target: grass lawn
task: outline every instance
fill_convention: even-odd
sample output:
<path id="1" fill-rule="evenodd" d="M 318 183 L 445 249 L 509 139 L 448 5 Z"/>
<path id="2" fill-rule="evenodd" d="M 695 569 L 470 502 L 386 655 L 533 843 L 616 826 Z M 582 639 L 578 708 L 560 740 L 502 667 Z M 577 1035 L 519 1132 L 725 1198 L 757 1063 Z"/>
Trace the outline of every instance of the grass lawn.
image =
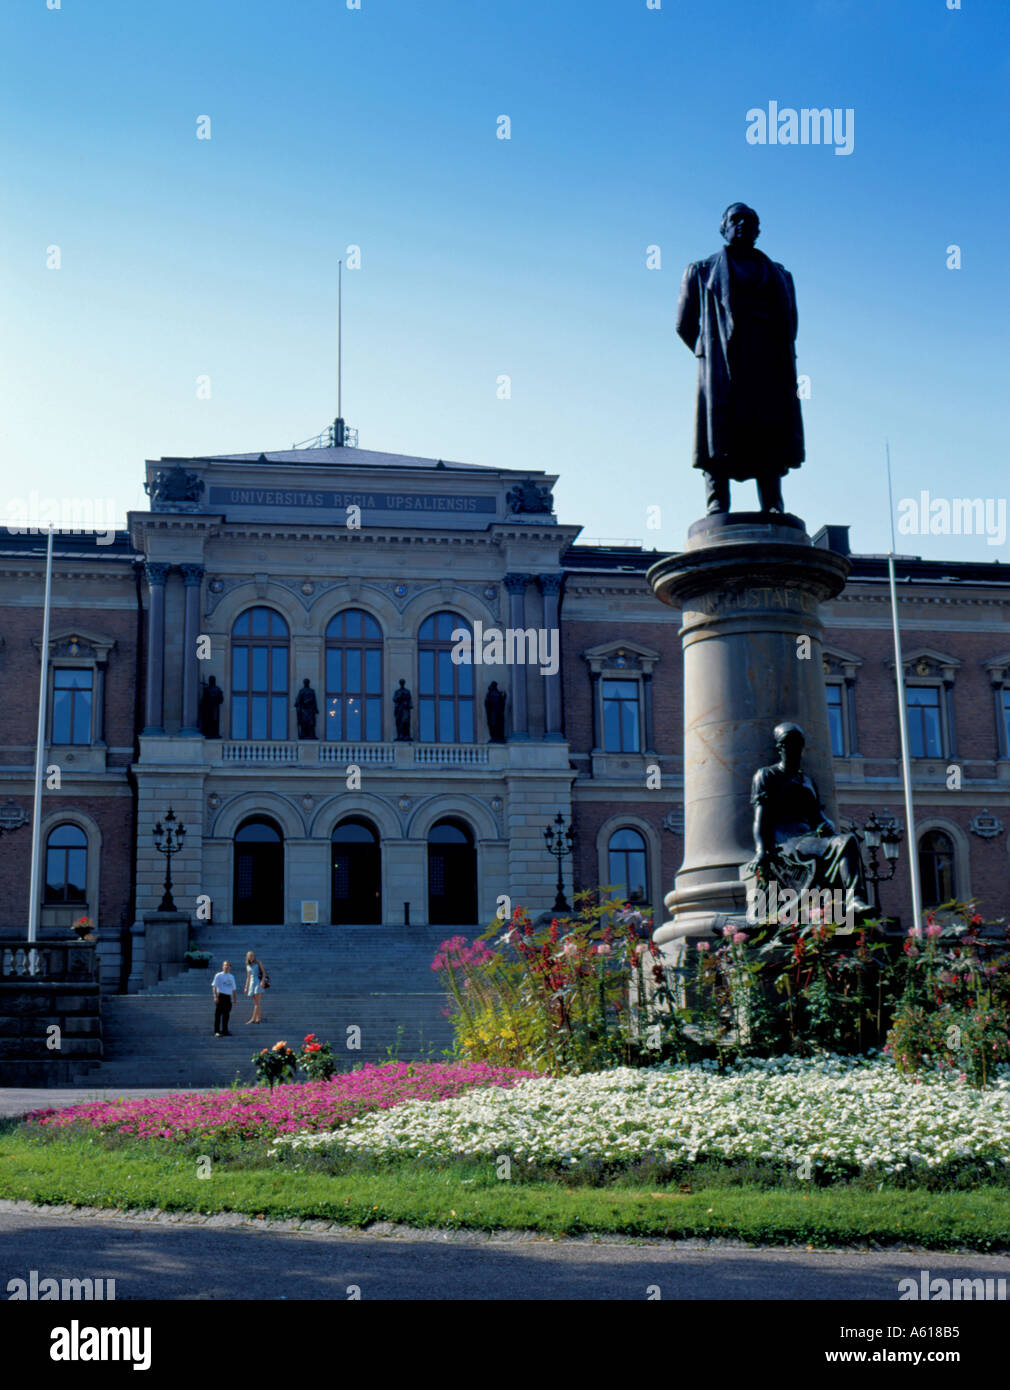
<path id="1" fill-rule="evenodd" d="M 732 1165 L 698 1164 L 689 1176 L 653 1176 L 628 1170 L 581 1181 L 572 1174 L 535 1173 L 499 1178 L 494 1161 L 345 1159 L 341 1170 L 312 1171 L 268 1161 L 258 1145 L 212 1141 L 182 1145 L 152 1140 L 110 1140 L 8 1124 L 0 1135 L 0 1198 L 128 1210 L 153 1208 L 209 1214 L 229 1211 L 253 1216 L 333 1220 L 356 1228 L 383 1221 L 426 1227 L 481 1230 L 524 1229 L 554 1236 L 588 1233 L 676 1238 L 731 1238 L 754 1243 L 820 1247 L 871 1242 L 915 1244 L 938 1250 L 963 1247 L 980 1250 L 1010 1248 L 1010 1189 L 1001 1184 L 932 1192 L 919 1187 L 871 1184 L 866 1178 L 819 1187 Z"/>

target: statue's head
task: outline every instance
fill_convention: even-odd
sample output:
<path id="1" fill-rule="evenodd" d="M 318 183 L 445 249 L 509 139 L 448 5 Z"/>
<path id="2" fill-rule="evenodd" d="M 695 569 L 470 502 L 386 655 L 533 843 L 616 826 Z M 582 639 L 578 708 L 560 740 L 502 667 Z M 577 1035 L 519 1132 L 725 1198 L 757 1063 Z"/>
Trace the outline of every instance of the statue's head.
<path id="1" fill-rule="evenodd" d="M 213 674 L 208 679 L 208 683 L 211 687 L 216 685 L 216 678 Z"/>
<path id="2" fill-rule="evenodd" d="M 756 211 L 745 204 L 737 202 L 728 206 L 724 212 L 720 226 L 720 231 L 726 244 L 739 247 L 753 247 L 759 235 L 760 225 Z"/>
<path id="3" fill-rule="evenodd" d="M 310 678 L 304 678 L 303 683 L 303 687 L 309 687 L 310 683 Z"/>
<path id="4" fill-rule="evenodd" d="M 780 753 L 785 752 L 797 756 L 801 753 L 806 741 L 804 732 L 801 727 L 792 722 L 785 721 L 780 723 L 775 727 L 773 735 L 776 749 Z"/>

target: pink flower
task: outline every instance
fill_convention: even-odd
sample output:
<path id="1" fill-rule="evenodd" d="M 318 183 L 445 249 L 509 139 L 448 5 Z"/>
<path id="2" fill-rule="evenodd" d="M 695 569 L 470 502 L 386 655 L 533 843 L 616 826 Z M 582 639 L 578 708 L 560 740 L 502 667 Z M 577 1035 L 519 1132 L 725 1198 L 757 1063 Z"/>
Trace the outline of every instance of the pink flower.
<path id="1" fill-rule="evenodd" d="M 735 944 L 741 944 L 747 941 L 746 933 L 742 932 L 736 932 L 732 939 Z"/>
<path id="2" fill-rule="evenodd" d="M 926 936 L 933 938 L 940 936 L 942 933 L 943 927 L 935 923 L 926 927 Z"/>
<path id="3" fill-rule="evenodd" d="M 708 942 L 703 941 L 698 942 L 696 947 L 698 951 L 703 952 L 707 951 L 709 948 Z"/>
<path id="4" fill-rule="evenodd" d="M 604 942 L 596 945 L 596 955 L 605 956 L 611 954 L 611 946 Z"/>
<path id="5" fill-rule="evenodd" d="M 909 928 L 908 935 L 911 938 L 921 938 L 922 934 L 921 927 L 914 925 Z"/>
<path id="6" fill-rule="evenodd" d="M 723 936 L 727 938 L 733 937 L 735 929 L 733 926 L 728 924 L 723 929 Z"/>

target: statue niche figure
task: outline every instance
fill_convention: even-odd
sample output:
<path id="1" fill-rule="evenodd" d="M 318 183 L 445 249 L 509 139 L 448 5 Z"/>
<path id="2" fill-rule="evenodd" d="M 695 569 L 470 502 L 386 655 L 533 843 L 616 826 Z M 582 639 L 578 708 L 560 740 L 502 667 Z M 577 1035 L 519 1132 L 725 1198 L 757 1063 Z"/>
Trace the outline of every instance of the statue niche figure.
<path id="1" fill-rule="evenodd" d="M 394 716 L 396 728 L 396 741 L 411 741 L 410 724 L 412 705 L 412 696 L 402 677 L 399 681 L 399 687 L 393 694 Z"/>
<path id="2" fill-rule="evenodd" d="M 845 893 L 845 911 L 864 916 L 872 911 L 866 900 L 865 881 L 859 843 L 854 834 L 839 834 L 825 812 L 814 782 L 800 770 L 805 735 L 797 724 L 783 721 L 773 731 L 779 762 L 759 769 L 753 776 L 751 799 L 754 810 L 754 837 L 756 856 L 747 869 L 794 889 L 842 888 Z"/>
<path id="3" fill-rule="evenodd" d="M 296 712 L 298 727 L 298 738 L 307 740 L 317 738 L 316 723 L 318 712 L 318 706 L 316 694 L 311 687 L 309 678 L 304 678 L 302 688 L 298 693 L 294 705 Z"/>
<path id="4" fill-rule="evenodd" d="M 708 258 L 686 267 L 677 310 L 676 332 L 698 359 L 695 447 L 693 465 L 704 473 L 708 515 L 730 510 L 730 481 L 756 480 L 761 512 L 784 512 L 780 479 L 786 472 L 801 465 L 805 456 L 802 418 L 797 391 L 795 348 L 798 315 L 792 274 L 754 247 L 761 226 L 756 212 L 745 204 L 733 203 L 725 210 L 720 228 L 726 247 Z"/>
<path id="5" fill-rule="evenodd" d="M 198 726 L 201 733 L 205 738 L 220 739 L 219 723 L 221 706 L 223 702 L 223 691 L 217 685 L 215 676 L 211 675 L 202 690 L 198 707 Z"/>
<path id="6" fill-rule="evenodd" d="M 485 709 L 490 742 L 497 743 L 505 743 L 505 716 L 506 694 L 500 690 L 496 681 L 492 681 L 488 688 L 485 699 Z"/>

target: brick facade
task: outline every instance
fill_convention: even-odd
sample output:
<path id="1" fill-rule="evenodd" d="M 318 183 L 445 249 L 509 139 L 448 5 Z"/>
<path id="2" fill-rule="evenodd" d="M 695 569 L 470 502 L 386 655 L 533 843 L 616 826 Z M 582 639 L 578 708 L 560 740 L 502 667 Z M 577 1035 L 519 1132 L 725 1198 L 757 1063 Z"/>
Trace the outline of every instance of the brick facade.
<path id="1" fill-rule="evenodd" d="M 88 840 L 88 912 L 99 921 L 104 986 L 118 986 L 123 929 L 158 904 L 164 867 L 151 842 L 150 827 L 171 803 L 188 827 L 187 847 L 174 866 L 180 904 L 193 913 L 202 894 L 213 901 L 213 921 L 231 921 L 234 836 L 244 818 L 261 811 L 280 825 L 286 845 L 285 919 L 313 899 L 329 921 L 330 830 L 345 816 L 358 813 L 376 825 L 383 841 L 383 920 L 427 921 L 426 836 L 441 816 L 469 826 L 479 872 L 478 915 L 486 921 L 501 894 L 541 911 L 553 901 L 555 865 L 544 850 L 542 830 L 559 810 L 575 824 L 575 852 L 565 867 L 566 892 L 606 881 L 608 838 L 621 827 L 640 833 L 647 853 L 648 896 L 658 924 L 680 863 L 683 699 L 678 615 L 655 600 L 645 573 L 660 556 L 634 547 L 578 546 L 574 529 L 535 514 L 512 521 L 500 498 L 516 476 L 475 469 L 450 479 L 437 463 L 331 450 L 269 459 L 274 481 L 323 464 L 353 472 L 358 489 L 369 467 L 407 478 L 401 488 L 442 488 L 446 498 L 484 488 L 498 509 L 493 520 L 366 525 L 358 534 L 331 522 L 291 525 L 281 513 L 261 523 L 200 512 L 137 513 L 109 548 L 69 536 L 57 538 L 50 645 L 53 669 L 66 662 L 93 671 L 100 704 L 91 745 L 48 749 L 47 766 L 58 765 L 61 785 L 43 792 L 43 832 L 64 821 L 83 828 Z M 899 560 L 901 621 L 907 680 L 937 689 L 944 746 L 914 763 L 917 824 L 951 837 L 958 894 L 975 896 L 989 916 L 1007 912 L 1010 759 L 998 725 L 996 695 L 1010 674 L 1010 584 L 999 565 L 927 562 Z M 259 603 L 283 615 L 290 632 L 289 705 L 303 676 L 309 676 L 323 706 L 326 622 L 339 609 L 358 606 L 375 615 L 383 632 L 383 739 L 374 749 L 347 753 L 361 762 L 363 785 L 352 794 L 321 742 L 236 743 L 229 738 L 232 627 L 238 614 Z M 848 587 L 823 609 L 828 680 L 846 681 L 848 748 L 835 762 L 840 815 L 861 824 L 872 810 L 904 821 L 889 601 L 882 560 L 854 555 Z M 401 675 L 418 699 L 417 629 L 427 614 L 443 610 L 504 628 L 517 611 L 529 627 L 543 622 L 560 574 L 561 672 L 553 689 L 537 668 L 505 667 L 476 673 L 476 740 L 449 752 L 395 743 L 390 696 Z M 39 668 L 44 543 L 35 537 L 6 537 L 0 547 L 0 806 L 30 813 Z M 165 567 L 164 734 L 142 735 L 149 682 L 146 633 L 151 592 L 144 564 Z M 0 837 L 0 926 L 16 929 L 28 910 L 29 828 L 22 827 Z M 225 691 L 221 741 L 182 732 L 186 680 L 210 672 Z M 637 694 L 637 747 L 608 748 L 601 716 L 603 681 L 630 681 Z M 187 573 L 196 575 L 198 631 L 211 637 L 211 657 L 197 673 L 183 649 Z M 493 675 L 509 694 L 509 742 L 488 747 L 482 694 Z M 881 888 L 884 909 L 907 916 L 908 872 L 904 846 L 895 879 Z M 253 455 L 190 462 L 206 474 L 265 466 Z M 45 906 L 42 926 L 62 932 L 80 909 Z M 996 835 L 974 820 L 983 807 L 1004 824 Z M 525 738 L 516 738 L 522 680 L 526 692 Z M 554 694 L 564 718 L 561 730 L 550 729 Z"/>

